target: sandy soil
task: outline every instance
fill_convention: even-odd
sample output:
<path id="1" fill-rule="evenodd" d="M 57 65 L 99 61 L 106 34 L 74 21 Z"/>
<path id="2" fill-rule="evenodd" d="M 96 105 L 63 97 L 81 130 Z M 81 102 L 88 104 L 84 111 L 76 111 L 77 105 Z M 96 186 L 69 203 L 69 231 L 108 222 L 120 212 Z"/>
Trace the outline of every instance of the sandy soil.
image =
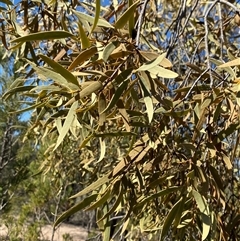
<path id="1" fill-rule="evenodd" d="M 69 234 L 73 239 L 73 241 L 85 241 L 88 235 L 86 230 L 79 226 L 67 224 L 61 224 L 61 225 L 55 232 L 54 239 L 52 240 L 57 241 L 64 241 L 63 236 L 65 234 Z M 42 228 L 42 230 L 43 238 L 46 240 L 51 240 L 52 234 L 52 226 L 48 225 L 47 225 Z M 0 236 L 6 236 L 7 234 L 7 228 L 4 226 L 0 226 Z"/>

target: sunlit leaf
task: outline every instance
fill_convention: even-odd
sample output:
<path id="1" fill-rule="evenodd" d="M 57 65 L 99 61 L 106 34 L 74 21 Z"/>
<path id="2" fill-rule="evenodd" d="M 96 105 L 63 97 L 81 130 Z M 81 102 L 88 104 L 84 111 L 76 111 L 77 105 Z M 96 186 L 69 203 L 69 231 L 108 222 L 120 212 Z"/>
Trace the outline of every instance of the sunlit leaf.
<path id="1" fill-rule="evenodd" d="M 116 22 L 114 26 L 115 26 L 116 29 L 120 29 L 124 27 L 125 25 L 134 14 L 139 3 L 139 1 L 137 1 L 129 7 L 120 17 Z"/>
<path id="2" fill-rule="evenodd" d="M 174 78 L 178 77 L 178 74 L 172 71 L 159 66 L 155 66 L 155 67 L 148 69 L 148 70 L 153 78 L 159 77 L 166 78 Z"/>
<path id="3" fill-rule="evenodd" d="M 95 209 L 103 205 L 109 198 L 111 193 L 111 189 L 109 187 L 106 192 L 97 200 L 86 209 L 86 211 Z"/>
<path id="4" fill-rule="evenodd" d="M 74 119 L 74 117 L 76 113 L 76 110 L 78 106 L 78 102 L 76 100 L 76 103 L 75 101 L 69 110 L 65 120 L 62 128 L 60 132 L 60 136 L 59 134 L 56 144 L 54 148 L 55 151 L 61 143 L 62 143 L 64 138 L 67 134 L 69 131 L 71 124 L 72 126 L 72 122 Z"/>
<path id="5" fill-rule="evenodd" d="M 46 56 L 40 54 L 39 57 L 41 58 L 58 73 L 64 77 L 67 81 L 72 83 L 76 85 L 77 86 L 79 86 L 79 83 L 75 76 L 70 72 L 62 66 L 53 60 L 49 58 Z"/>
<path id="6" fill-rule="evenodd" d="M 86 194 L 92 191 L 97 189 L 99 187 L 111 180 L 109 177 L 110 175 L 110 173 L 109 173 L 104 176 L 98 179 L 98 180 L 91 184 L 81 191 L 70 198 L 76 198 Z"/>
<path id="7" fill-rule="evenodd" d="M 155 59 L 149 62 L 144 64 L 136 70 L 139 71 L 145 71 L 150 69 L 153 68 L 161 63 L 166 56 L 166 53 L 164 53 L 160 55 Z"/>
<path id="8" fill-rule="evenodd" d="M 101 1 L 102 0 L 96 0 L 95 15 L 94 21 L 91 32 L 93 32 L 98 23 L 100 15 Z"/>
<path id="9" fill-rule="evenodd" d="M 163 225 L 160 239 L 161 241 L 164 240 L 165 237 L 169 231 L 174 219 L 176 218 L 176 213 L 179 208 L 180 204 L 181 206 L 182 198 L 180 198 L 178 202 L 175 203 L 169 212 L 166 217 Z"/>
<path id="10" fill-rule="evenodd" d="M 110 55 L 116 47 L 118 43 L 119 42 L 110 42 L 104 49 L 102 54 L 102 58 L 105 63 L 108 59 Z"/>
<path id="11" fill-rule="evenodd" d="M 226 63 L 222 64 L 218 66 L 220 68 L 231 67 L 240 65 L 240 58 L 237 58 L 237 59 L 230 61 Z"/>
<path id="12" fill-rule="evenodd" d="M 91 16 L 78 11 L 72 10 L 73 13 L 78 17 L 80 21 L 83 20 L 88 21 L 90 24 L 94 25 L 95 19 L 95 18 Z M 111 24 L 104 19 L 100 18 L 99 18 L 97 22 L 97 26 L 102 27 L 110 28 L 114 28 Z"/>
<path id="13" fill-rule="evenodd" d="M 79 100 L 85 97 L 90 95 L 96 91 L 101 90 L 103 86 L 101 82 L 97 81 L 94 81 L 89 84 L 89 85 L 79 92 L 79 94 L 78 94 L 67 102 L 65 105 L 66 106 L 67 106 L 78 100 Z"/>
<path id="14" fill-rule="evenodd" d="M 91 45 L 91 44 L 81 24 L 79 22 L 78 24 L 80 36 L 82 47 L 82 49 L 85 49 L 90 47 Z"/>
<path id="15" fill-rule="evenodd" d="M 92 47 L 81 52 L 80 53 L 69 66 L 68 69 L 68 70 L 72 70 L 73 69 L 82 63 L 86 60 L 93 56 L 97 51 L 97 49 L 94 45 L 94 47 Z"/>
<path id="16" fill-rule="evenodd" d="M 75 37 L 71 33 L 63 31 L 43 31 L 45 32 L 32 33 L 25 36 L 20 37 L 13 40 L 10 42 L 13 43 L 25 42 L 32 41 L 44 40 L 57 39 L 61 39 L 71 37 Z"/>
<path id="17" fill-rule="evenodd" d="M 192 193 L 199 209 L 201 213 L 202 223 L 202 241 L 206 240 L 210 231 L 211 224 L 211 220 L 209 208 L 206 200 L 205 197 L 196 191 L 194 190 L 192 190 Z"/>
<path id="18" fill-rule="evenodd" d="M 128 80 L 124 80 L 126 81 L 123 81 L 117 89 L 109 103 L 106 108 L 103 112 L 106 112 L 112 109 L 116 104 L 119 99 L 122 95 L 123 93 L 126 89 L 128 85 L 129 81 Z"/>
<path id="19" fill-rule="evenodd" d="M 106 120 L 106 113 L 104 111 L 106 107 L 106 101 L 105 97 L 103 93 L 100 93 L 98 100 L 98 104 L 99 120 L 99 126 L 103 126 Z"/>
<path id="20" fill-rule="evenodd" d="M 55 227 L 63 221 L 70 216 L 83 209 L 87 206 L 91 204 L 91 202 L 95 200 L 97 198 L 98 194 L 94 194 L 88 197 L 84 198 L 84 200 L 79 203 L 78 203 L 66 211 L 59 217 L 58 218 L 54 224 L 54 228 Z"/>

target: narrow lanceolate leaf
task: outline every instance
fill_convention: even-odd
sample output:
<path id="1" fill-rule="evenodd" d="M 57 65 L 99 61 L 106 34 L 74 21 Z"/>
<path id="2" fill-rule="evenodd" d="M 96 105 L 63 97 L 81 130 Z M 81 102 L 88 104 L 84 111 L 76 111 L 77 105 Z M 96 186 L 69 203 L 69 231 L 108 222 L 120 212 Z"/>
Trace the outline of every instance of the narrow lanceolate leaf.
<path id="1" fill-rule="evenodd" d="M 146 60 L 151 61 L 152 61 L 158 58 L 159 56 L 159 54 L 155 52 L 145 51 L 139 51 L 140 53 Z M 165 68 L 170 68 L 172 67 L 172 63 L 166 58 L 165 58 L 158 64 Z"/>
<path id="2" fill-rule="evenodd" d="M 90 196 L 85 198 L 84 200 L 79 203 L 78 203 L 66 211 L 58 218 L 54 224 L 54 228 L 55 227 L 60 223 L 70 216 L 83 209 L 89 205 L 90 205 L 92 201 L 93 201 L 97 198 L 98 194 L 94 194 Z"/>
<path id="3" fill-rule="evenodd" d="M 69 110 L 69 111 L 67 115 L 62 128 L 61 131 L 60 135 L 58 137 L 56 145 L 54 149 L 55 151 L 57 148 L 62 142 L 64 138 L 67 134 L 71 126 L 72 122 L 74 119 L 75 113 L 76 115 L 76 110 L 78 106 L 78 101 L 74 102 L 70 109 Z"/>
<path id="4" fill-rule="evenodd" d="M 99 138 L 100 144 L 100 156 L 97 162 L 96 163 L 96 164 L 103 160 L 104 156 L 105 158 L 106 148 L 106 144 L 104 138 Z"/>
<path id="5" fill-rule="evenodd" d="M 41 32 L 29 34 L 25 36 L 17 38 L 11 41 L 11 43 L 27 42 L 30 41 L 46 40 L 53 39 L 61 39 L 70 37 L 74 37 L 75 36 L 70 33 L 65 31 L 44 31 L 46 32 Z"/>
<path id="6" fill-rule="evenodd" d="M 111 226 L 110 217 L 108 217 L 103 221 L 104 223 L 104 228 L 103 237 L 103 241 L 110 241 L 111 239 L 110 235 L 111 233 Z M 107 213 L 109 210 L 108 204 L 106 204 L 103 209 L 103 214 Z"/>
<path id="7" fill-rule="evenodd" d="M 172 187 L 170 187 L 166 189 L 160 191 L 156 193 L 151 195 L 152 196 L 147 197 L 140 201 L 139 202 L 137 205 L 137 208 L 142 208 L 143 205 L 148 203 L 152 201 L 150 200 L 156 199 L 163 196 L 167 195 L 173 192 L 176 192 L 182 189 L 182 187 L 174 186 Z"/>
<path id="8" fill-rule="evenodd" d="M 148 70 L 150 74 L 153 78 L 159 77 L 166 78 L 174 78 L 178 77 L 178 74 L 172 71 L 159 66 L 155 66 L 155 67 L 148 69 Z"/>
<path id="9" fill-rule="evenodd" d="M 103 195 L 95 202 L 89 207 L 86 209 L 86 211 L 95 209 L 103 205 L 109 198 L 111 193 L 111 189 L 109 187 L 108 190 L 103 194 L 105 195 Z"/>
<path id="10" fill-rule="evenodd" d="M 142 81 L 140 77 L 140 83 L 143 94 L 144 100 L 146 106 L 149 122 L 150 124 L 153 118 L 154 111 L 152 98 L 151 95 Z"/>
<path id="11" fill-rule="evenodd" d="M 106 107 L 106 102 L 105 95 L 102 93 L 100 93 L 98 99 L 98 105 L 99 121 L 99 126 L 103 126 L 106 120 L 106 113 L 102 111 L 104 111 Z"/>
<path id="12" fill-rule="evenodd" d="M 45 63 L 46 63 L 51 67 L 58 73 L 64 77 L 67 81 L 72 83 L 76 85 L 76 86 L 80 86 L 79 85 L 77 78 L 70 72 L 61 65 L 48 57 L 43 55 L 39 54 L 39 57 L 45 61 Z"/>
<path id="13" fill-rule="evenodd" d="M 230 67 L 236 66 L 240 66 L 240 58 L 236 58 L 238 59 L 235 59 L 226 63 L 222 64 L 217 67 L 221 68 Z"/>
<path id="14" fill-rule="evenodd" d="M 42 103 L 38 103 L 30 106 L 26 108 L 15 111 L 13 113 L 17 114 L 20 113 L 24 113 L 24 112 L 39 108 L 46 105 L 46 103 L 44 102 L 40 102 Z M 12 113 L 11 111 L 10 113 Z"/>
<path id="15" fill-rule="evenodd" d="M 199 209 L 201 213 L 202 225 L 202 241 L 206 240 L 207 237 L 210 231 L 211 223 L 211 218 L 209 208 L 206 200 L 205 197 L 196 191 L 194 190 L 192 190 L 192 193 Z"/>
<path id="16" fill-rule="evenodd" d="M 79 22 L 78 24 L 80 36 L 82 47 L 82 49 L 85 49 L 90 47 L 91 45 L 91 44 L 81 24 Z"/>
<path id="17" fill-rule="evenodd" d="M 94 21 L 95 21 L 93 17 L 83 13 L 73 10 L 71 11 L 77 16 L 80 21 L 86 21 L 93 25 L 94 25 Z M 110 28 L 114 28 L 111 24 L 104 19 L 100 18 L 99 17 L 97 24 L 97 26 L 102 27 Z"/>
<path id="18" fill-rule="evenodd" d="M 99 222 L 108 217 L 116 210 L 120 203 L 123 197 L 124 192 L 121 184 L 119 188 L 119 190 L 120 188 L 119 193 L 116 199 L 116 200 L 112 206 L 111 207 L 109 211 L 105 214 L 104 215 L 104 216 L 100 218 L 97 222 Z"/>
<path id="19" fill-rule="evenodd" d="M 65 106 L 67 106 L 78 100 L 82 99 L 83 98 L 90 95 L 96 91 L 101 90 L 103 86 L 101 82 L 97 81 L 93 81 L 92 83 L 81 91 L 80 92 L 80 93 L 75 96 L 66 103 Z"/>
<path id="20" fill-rule="evenodd" d="M 113 96 L 105 110 L 102 112 L 106 112 L 112 109 L 116 104 L 118 100 L 119 100 L 123 93 L 126 89 L 128 85 L 129 81 L 128 80 L 124 80 L 126 81 L 123 81 L 120 85 L 116 90 L 116 91 Z"/>
<path id="21" fill-rule="evenodd" d="M 166 217 L 166 218 L 163 225 L 161 235 L 160 241 L 164 240 L 165 237 L 169 231 L 173 222 L 173 221 L 176 217 L 176 213 L 179 208 L 180 204 L 181 206 L 182 198 L 180 198 L 180 200 L 174 204 L 174 205 Z"/>
<path id="22" fill-rule="evenodd" d="M 161 63 L 166 56 L 166 53 L 164 53 L 160 55 L 155 59 L 153 60 L 148 62 L 148 63 L 143 64 L 142 66 L 137 69 L 137 71 L 145 71 L 150 69 L 153 68 Z"/>
<path id="23" fill-rule="evenodd" d="M 132 14 L 129 19 L 128 23 L 129 35 L 130 37 L 134 37 L 132 35 L 134 28 L 135 23 L 134 18 L 134 14 Z M 128 0 L 128 7 L 130 8 L 133 4 L 133 0 Z"/>
<path id="24" fill-rule="evenodd" d="M 42 67 L 38 67 L 33 63 L 30 61 L 26 59 L 25 61 L 29 63 L 39 76 L 45 78 L 47 80 L 52 79 L 53 81 L 61 86 L 65 87 L 70 90 L 77 90 L 80 88 L 74 84 L 70 83 L 62 76 L 58 73 L 54 71 L 47 68 Z"/>
<path id="25" fill-rule="evenodd" d="M 223 153 L 221 153 L 223 158 L 223 160 L 228 170 L 230 170 L 234 167 L 233 166 L 229 157 Z"/>
<path id="26" fill-rule="evenodd" d="M 111 173 L 109 173 L 107 174 L 88 186 L 84 189 L 78 193 L 71 197 L 69 198 L 74 198 L 79 197 L 88 193 L 94 190 L 95 190 L 101 186 L 111 180 L 110 179 L 109 177 Z"/>
<path id="27" fill-rule="evenodd" d="M 74 60 L 68 68 L 68 70 L 72 70 L 73 69 L 82 63 L 86 60 L 93 56 L 97 51 L 97 49 L 94 45 L 94 47 L 92 47 L 81 52 Z"/>
<path id="28" fill-rule="evenodd" d="M 108 59 L 110 55 L 116 47 L 118 43 L 117 41 L 113 41 L 115 42 L 110 42 L 104 49 L 102 54 L 102 58 L 105 63 Z"/>
<path id="29" fill-rule="evenodd" d="M 97 25 L 99 19 L 100 13 L 101 4 L 101 0 L 96 0 L 95 16 L 94 21 L 91 32 L 93 32 L 95 28 Z"/>
<path id="30" fill-rule="evenodd" d="M 7 92 L 3 93 L 5 94 L 1 97 L 6 100 L 7 99 L 14 94 L 16 94 L 20 92 L 23 92 L 32 90 L 34 87 L 35 86 L 18 86 L 16 87 L 15 87 L 11 89 L 10 88 Z"/>
<path id="31" fill-rule="evenodd" d="M 120 29 L 124 27 L 125 25 L 134 14 L 139 3 L 139 1 L 136 2 L 123 13 L 120 18 L 116 21 L 115 26 L 116 29 Z"/>

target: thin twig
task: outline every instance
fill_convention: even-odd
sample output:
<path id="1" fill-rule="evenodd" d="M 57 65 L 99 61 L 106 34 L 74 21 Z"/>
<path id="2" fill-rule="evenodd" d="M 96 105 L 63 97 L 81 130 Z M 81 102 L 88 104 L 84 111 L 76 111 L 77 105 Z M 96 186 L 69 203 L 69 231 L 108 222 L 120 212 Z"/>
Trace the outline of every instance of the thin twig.
<path id="1" fill-rule="evenodd" d="M 183 100 L 183 101 L 186 100 L 191 93 L 193 88 L 196 86 L 197 82 L 201 79 L 204 74 L 208 72 L 209 69 L 207 69 L 203 72 L 202 73 L 195 81 L 187 93 Z"/>
<path id="2" fill-rule="evenodd" d="M 204 16 L 204 20 L 205 34 L 205 49 L 206 53 L 207 67 L 209 71 L 210 79 L 210 85 L 211 89 L 213 85 L 213 79 L 211 71 L 210 56 L 208 44 L 208 35 L 209 31 L 208 27 L 208 23 L 207 19 L 209 14 L 215 5 L 216 5 L 219 0 L 215 0 L 211 5 L 206 12 Z"/>
<path id="3" fill-rule="evenodd" d="M 222 15 L 221 10 L 222 12 L 221 8 L 221 4 L 219 2 L 218 4 L 218 9 L 220 28 L 220 47 L 221 45 L 220 49 L 221 47 L 220 52 L 220 57 L 222 61 L 223 59 L 223 45 L 224 39 L 223 28 Z"/>
<path id="4" fill-rule="evenodd" d="M 136 46 L 139 47 L 140 41 L 140 37 L 141 29 L 143 22 L 145 12 L 147 5 L 147 4 L 149 0 L 144 0 L 143 6 L 139 16 L 138 25 L 136 37 Z"/>
<path id="5" fill-rule="evenodd" d="M 232 9 L 236 11 L 236 13 L 240 14 L 238 13 L 240 13 L 240 9 L 231 3 L 225 0 L 219 0 L 217 1 L 223 4 L 227 5 L 232 8 Z"/>
<path id="6" fill-rule="evenodd" d="M 189 15 L 187 17 L 183 27 L 182 28 L 182 29 L 179 35 L 180 37 L 182 35 L 187 25 L 187 24 L 189 21 L 192 15 L 192 14 L 197 6 L 199 2 L 199 0 L 196 0 L 193 6 L 190 11 Z"/>

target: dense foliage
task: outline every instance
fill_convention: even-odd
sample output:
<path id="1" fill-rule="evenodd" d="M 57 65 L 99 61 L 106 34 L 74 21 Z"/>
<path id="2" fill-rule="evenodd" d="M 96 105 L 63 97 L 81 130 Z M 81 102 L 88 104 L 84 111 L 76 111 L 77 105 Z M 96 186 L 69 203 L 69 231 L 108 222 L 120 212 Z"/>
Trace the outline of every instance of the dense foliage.
<path id="1" fill-rule="evenodd" d="M 14 6 L 7 0 L 0 0 L 6 4 L 6 8 L 1 8 L 1 35 L 3 44 L 9 51 L 17 53 L 17 61 L 24 63 L 24 67 L 19 70 L 25 77 L 17 78 L 5 94 L 5 99 L 10 99 L 13 95 L 26 96 L 29 100 L 19 112 L 33 110 L 31 125 L 27 135 L 35 135 L 37 145 L 50 143 L 40 169 L 45 173 L 52 172 L 59 174 L 72 184 L 86 187 L 70 198 L 85 197 L 66 211 L 56 220 L 55 225 L 80 210 L 97 210 L 96 219 L 105 241 L 110 239 L 110 222 L 113 216 L 124 214 L 119 224 L 121 234 L 128 230 L 127 239 L 132 240 L 149 235 L 147 239 L 159 234 L 162 240 L 238 240 L 240 236 L 239 189 L 238 172 L 239 158 L 239 106 L 240 102 L 238 42 L 240 12 L 237 3 L 225 0 L 207 1 L 203 0 L 175 1 L 164 0 L 126 1 L 111 1 L 109 6 L 103 6 L 100 1 L 21 1 Z M 69 159 L 59 154 L 67 147 Z"/>

